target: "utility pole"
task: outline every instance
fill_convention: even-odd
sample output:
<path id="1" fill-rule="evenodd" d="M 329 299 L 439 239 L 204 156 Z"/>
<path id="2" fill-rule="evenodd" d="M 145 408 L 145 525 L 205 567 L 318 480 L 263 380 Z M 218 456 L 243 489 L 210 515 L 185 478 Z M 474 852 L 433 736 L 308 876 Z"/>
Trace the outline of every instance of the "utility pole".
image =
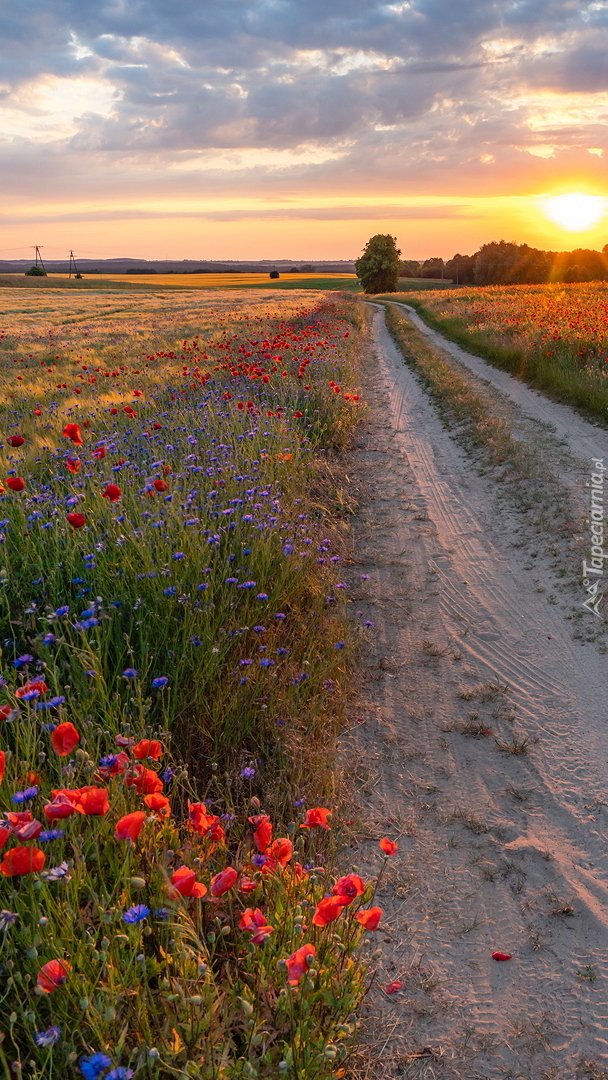
<path id="1" fill-rule="evenodd" d="M 73 268 L 75 276 L 78 272 L 74 254 L 71 249 L 69 257 L 70 258 L 69 269 L 69 279 L 72 275 L 72 270 Z"/>
<path id="2" fill-rule="evenodd" d="M 40 262 L 40 266 L 46 275 L 46 271 L 40 251 L 40 245 L 33 245 L 35 252 L 35 264 L 37 268 Z"/>

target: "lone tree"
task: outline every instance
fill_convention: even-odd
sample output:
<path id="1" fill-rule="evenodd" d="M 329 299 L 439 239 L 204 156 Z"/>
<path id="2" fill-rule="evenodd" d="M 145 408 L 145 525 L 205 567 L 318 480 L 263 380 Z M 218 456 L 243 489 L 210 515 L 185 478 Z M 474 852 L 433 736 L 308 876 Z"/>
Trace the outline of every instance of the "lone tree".
<path id="1" fill-rule="evenodd" d="M 355 263 L 355 270 L 366 294 L 396 291 L 401 269 L 400 256 L 401 252 L 396 245 L 396 238 L 388 234 L 377 234 L 368 241 L 362 255 Z"/>

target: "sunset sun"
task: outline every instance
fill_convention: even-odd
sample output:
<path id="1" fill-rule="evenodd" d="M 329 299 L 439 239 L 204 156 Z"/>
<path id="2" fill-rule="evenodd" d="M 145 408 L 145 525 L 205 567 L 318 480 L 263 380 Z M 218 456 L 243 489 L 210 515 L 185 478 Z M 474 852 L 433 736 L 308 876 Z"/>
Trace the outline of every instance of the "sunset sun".
<path id="1" fill-rule="evenodd" d="M 581 232 L 589 230 L 600 221 L 607 211 L 607 201 L 604 197 L 577 193 L 571 193 L 542 199 L 543 213 L 552 221 L 565 230 L 572 232 Z"/>

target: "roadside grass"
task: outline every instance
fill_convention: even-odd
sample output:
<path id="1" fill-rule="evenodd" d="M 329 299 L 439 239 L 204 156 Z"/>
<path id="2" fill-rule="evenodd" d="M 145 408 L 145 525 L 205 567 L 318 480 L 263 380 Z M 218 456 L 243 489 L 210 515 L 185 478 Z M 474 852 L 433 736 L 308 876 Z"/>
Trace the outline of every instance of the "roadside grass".
<path id="1" fill-rule="evenodd" d="M 608 427 L 608 325 L 605 320 L 605 286 L 518 286 L 453 290 L 448 298 L 442 294 L 414 295 L 408 290 L 382 299 L 402 300 L 414 308 L 426 324 L 468 351 L 545 393 L 554 400 L 570 405 L 587 417 Z M 546 310 L 549 300 L 556 313 L 550 316 Z M 593 311 L 593 299 L 597 295 L 598 310 Z M 582 307 L 587 324 L 580 324 Z M 546 304 L 537 311 L 541 299 Z"/>
<path id="2" fill-rule="evenodd" d="M 485 467 L 492 467 L 500 478 L 502 492 L 510 495 L 521 512 L 534 511 L 536 524 L 547 526 L 555 537 L 572 540 L 571 520 L 573 512 L 566 494 L 551 480 L 539 459 L 536 447 L 513 437 L 507 420 L 495 415 L 488 395 L 473 387 L 473 380 L 454 360 L 443 357 L 410 322 L 398 305 L 384 301 L 387 327 L 404 357 L 423 377 L 428 391 L 438 407 L 445 424 L 468 449 L 479 455 Z"/>
<path id="3" fill-rule="evenodd" d="M 333 746 L 348 693 L 353 644 L 343 614 L 347 589 L 340 570 L 340 474 L 334 462 L 358 419 L 357 375 L 363 314 L 356 302 L 345 297 L 262 300 L 134 297 L 116 309 L 99 296 L 71 297 L 6 310 L 0 336 L 3 448 L 0 538 L 0 810 L 0 988 L 5 1019 L 0 1045 L 0 1077 L 64 1078 L 274 1078 L 326 1080 L 349 1055 L 365 976 L 360 909 L 374 902 L 374 880 L 343 897 L 332 871 L 332 853 L 340 844 L 340 817 L 317 804 L 333 805 Z M 343 900 L 326 922 L 314 913 L 331 890 Z"/>

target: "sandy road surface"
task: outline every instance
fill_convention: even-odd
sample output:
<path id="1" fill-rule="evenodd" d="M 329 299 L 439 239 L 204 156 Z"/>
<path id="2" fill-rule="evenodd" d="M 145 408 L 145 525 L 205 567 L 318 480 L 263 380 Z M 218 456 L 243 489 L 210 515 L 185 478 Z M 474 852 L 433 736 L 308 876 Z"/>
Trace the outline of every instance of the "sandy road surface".
<path id="1" fill-rule="evenodd" d="M 360 510 L 354 529 L 355 604 L 374 624 L 365 653 L 364 683 L 355 723 L 343 741 L 346 768 L 357 772 L 366 833 L 353 857 L 362 870 L 377 869 L 377 839 L 384 835 L 399 839 L 400 853 L 391 860 L 377 900 L 387 913 L 377 940 L 383 952 L 368 1008 L 379 1076 L 514 1079 L 546 1080 L 608 1076 L 608 660 L 594 645 L 575 642 L 565 609 L 531 586 L 509 514 L 495 507 L 491 479 L 477 475 L 466 453 L 454 443 L 384 327 L 384 314 L 376 311 L 366 399 L 371 406 L 356 455 Z M 542 422 L 586 441 L 571 448 L 601 456 L 605 435 L 561 407 L 541 399 Z M 403 990 L 388 997 L 381 988 L 397 978 Z M 513 954 L 509 963 L 491 960 L 494 949 Z M 526 740 L 527 753 L 510 753 Z M 573 422 L 563 429 L 564 411 Z"/>

